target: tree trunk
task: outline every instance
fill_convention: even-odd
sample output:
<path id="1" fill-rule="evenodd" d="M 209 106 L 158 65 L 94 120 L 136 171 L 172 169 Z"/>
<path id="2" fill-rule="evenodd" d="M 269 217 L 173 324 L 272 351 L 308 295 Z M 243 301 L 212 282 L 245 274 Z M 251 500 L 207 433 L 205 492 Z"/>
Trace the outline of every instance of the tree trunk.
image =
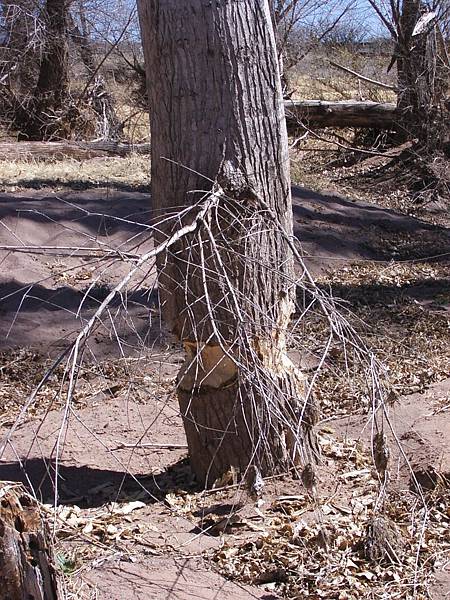
<path id="1" fill-rule="evenodd" d="M 38 504 L 21 486 L 5 482 L 0 482 L 0 597 L 9 600 L 58 600 L 58 583 L 53 561 L 50 538 L 45 521 L 43 521 Z"/>
<path id="2" fill-rule="evenodd" d="M 8 84 L 13 92 L 21 96 L 29 91 L 36 84 L 36 68 L 39 52 L 37 48 L 38 44 L 39 27 L 37 26 L 36 3 L 32 0 L 4 0 L 1 8 L 3 27 L 7 37 L 6 43 L 2 50 L 2 57 L 0 70 L 1 76 L 8 74 Z"/>
<path id="3" fill-rule="evenodd" d="M 25 106 L 21 116 L 23 137 L 32 140 L 48 139 L 52 137 L 53 129 L 52 119 L 48 115 L 57 116 L 58 112 L 62 110 L 67 99 L 69 86 L 67 24 L 68 0 L 47 0 L 44 14 L 45 26 L 45 38 L 38 79 L 32 100 Z"/>
<path id="4" fill-rule="evenodd" d="M 404 0 L 399 20 L 397 49 L 398 97 L 398 106 L 400 118 L 400 135 L 405 139 L 417 138 L 423 145 L 436 144 L 436 127 L 434 127 L 440 104 L 446 94 L 448 75 L 445 71 L 446 67 L 441 57 L 438 56 L 438 30 L 439 26 L 434 18 L 419 32 L 414 31 L 419 20 L 426 11 L 422 0 Z"/>
<path id="5" fill-rule="evenodd" d="M 53 110 L 59 109 L 66 98 L 69 85 L 68 62 L 67 20 L 68 0 L 47 0 L 45 18 L 46 22 L 45 45 L 35 95 L 40 99 L 45 99 L 46 103 L 51 106 Z"/>
<path id="6" fill-rule="evenodd" d="M 230 0 L 222 3 L 205 0 L 139 0 L 138 5 L 146 61 L 152 136 L 152 198 L 156 215 L 172 214 L 187 206 L 193 207 L 186 217 L 161 228 L 160 242 L 193 215 L 207 210 L 198 230 L 188 239 L 184 239 L 159 262 L 160 297 L 164 320 L 186 349 L 186 361 L 178 376 L 179 403 L 184 422 L 192 466 L 199 480 L 208 485 L 231 469 L 243 477 L 250 465 L 265 475 L 290 468 L 300 458 L 306 460 L 309 448 L 305 431 L 311 424 L 305 414 L 303 377 L 286 356 L 286 333 L 293 310 L 295 293 L 293 259 L 289 243 L 292 227 L 288 147 L 282 95 L 273 30 L 267 0 Z"/>

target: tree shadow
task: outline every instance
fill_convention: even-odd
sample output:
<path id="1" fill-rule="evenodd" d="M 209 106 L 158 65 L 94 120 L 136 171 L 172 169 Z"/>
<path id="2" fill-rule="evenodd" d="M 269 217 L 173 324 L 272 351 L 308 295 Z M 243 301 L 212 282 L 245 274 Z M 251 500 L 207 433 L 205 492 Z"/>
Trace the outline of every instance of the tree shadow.
<path id="1" fill-rule="evenodd" d="M 108 189 L 115 190 L 120 192 L 139 193 L 144 193 L 148 194 L 150 190 L 150 184 L 128 184 L 123 182 L 104 180 L 93 181 L 79 180 L 66 180 L 58 178 L 34 178 L 29 180 L 25 179 L 14 185 L 24 189 L 40 191 L 44 191 L 50 188 L 62 188 L 64 190 L 80 191 Z"/>
<path id="2" fill-rule="evenodd" d="M 52 311 L 67 311 L 75 315 L 82 303 L 85 310 L 97 309 L 113 289 L 113 284 L 100 283 L 92 286 L 88 285 L 79 290 L 69 286 L 61 286 L 54 288 L 47 288 L 37 283 L 23 284 L 13 280 L 0 282 L 0 315 L 15 312 L 20 308 L 20 312 L 34 312 L 42 308 Z M 155 287 L 148 288 L 141 288 L 128 292 L 126 298 L 128 306 L 134 305 L 147 308 L 158 308 L 158 293 Z M 113 309 L 123 305 L 123 299 L 117 294 L 108 305 Z"/>
<path id="3" fill-rule="evenodd" d="M 51 355 L 57 353 L 74 339 L 113 289 L 112 284 L 87 285 L 80 290 L 67 286 L 48 288 L 38 284 L 30 284 L 24 285 L 13 280 L 0 283 L 0 348 L 35 347 L 44 348 Z M 116 294 L 109 304 L 107 314 L 114 314 L 114 325 L 104 318 L 100 329 L 90 337 L 89 345 L 97 358 L 119 355 L 123 352 L 133 355 L 136 351 L 162 344 L 167 337 L 167 333 L 163 327 L 160 319 L 158 290 L 154 286 L 127 291 L 125 295 Z"/>
<path id="4" fill-rule="evenodd" d="M 419 280 L 413 283 L 409 283 L 400 285 L 378 284 L 366 284 L 356 285 L 338 284 L 334 283 L 332 286 L 333 296 L 346 301 L 353 306 L 370 306 L 381 305 L 393 307 L 414 302 L 421 305 L 438 311 L 450 309 L 450 279 L 440 278 L 441 279 Z"/>
<path id="5" fill-rule="evenodd" d="M 56 462 L 41 458 L 33 458 L 19 462 L 0 462 L 0 480 L 22 483 L 41 502 L 53 504 L 56 500 L 58 505 L 76 505 L 82 508 L 91 508 L 98 507 L 110 502 L 124 502 L 138 499 L 148 504 L 162 501 L 168 493 L 182 490 L 190 493 L 203 489 L 198 485 L 192 472 L 187 458 L 180 459 L 160 473 L 154 475 L 142 474 L 132 475 L 128 472 L 94 468 L 86 466 L 58 465 L 58 477 L 56 481 Z"/>
<path id="6" fill-rule="evenodd" d="M 359 260 L 408 260 L 428 257 L 447 253 L 450 246 L 450 231 L 446 228 L 428 223 L 401 213 L 359 201 L 355 202 L 339 196 L 330 194 L 319 194 L 306 188 L 293 187 L 294 234 L 304 247 L 307 264 L 317 269 L 338 266 L 344 261 Z M 444 261 L 445 257 L 435 257 L 435 262 Z"/>
<path id="7" fill-rule="evenodd" d="M 10 194 L 0 193 L 0 220 L 11 218 L 20 219 L 22 228 L 26 226 L 26 221 L 43 225 L 69 224 L 77 226 L 74 233 L 89 231 L 103 237 L 111 236 L 119 232 L 136 232 L 145 231 L 155 216 L 150 201 L 149 194 L 138 193 L 134 190 L 130 193 L 119 193 L 115 190 L 109 192 L 103 189 L 85 194 L 80 193 L 72 194 L 66 192 L 26 196 L 18 194 Z"/>

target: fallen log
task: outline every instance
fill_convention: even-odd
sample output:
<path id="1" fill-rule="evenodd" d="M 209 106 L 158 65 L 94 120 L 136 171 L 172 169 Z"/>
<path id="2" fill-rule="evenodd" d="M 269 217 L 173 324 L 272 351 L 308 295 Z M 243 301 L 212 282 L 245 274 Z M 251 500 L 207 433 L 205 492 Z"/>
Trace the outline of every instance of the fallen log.
<path id="1" fill-rule="evenodd" d="M 299 129 L 302 125 L 313 128 L 333 127 L 338 128 L 369 128 L 390 129 L 394 128 L 398 117 L 398 112 L 395 104 L 385 103 L 351 101 L 335 102 L 312 100 L 294 101 L 290 100 L 285 102 L 285 109 L 288 131 L 292 133 Z M 36 160 L 73 158 L 79 160 L 109 156 L 126 156 L 132 153 L 143 154 L 150 154 L 151 144 L 131 144 L 103 141 L 93 142 L 69 141 L 47 142 L 32 141 L 34 142 L 0 142 L 0 160 L 38 159 Z"/>
<path id="2" fill-rule="evenodd" d="M 0 598 L 11 600 L 57 600 L 61 596 L 58 584 L 57 573 L 54 565 L 52 548 L 47 525 L 41 514 L 39 504 L 25 490 L 21 485 L 8 482 L 0 482 Z"/>
<path id="3" fill-rule="evenodd" d="M 56 160 L 67 158 L 67 157 L 79 160 L 101 157 L 114 156 L 124 157 L 133 153 L 140 154 L 149 154 L 151 147 L 149 143 L 145 144 L 132 144 L 103 141 L 92 142 L 72 141 L 42 142 L 34 141 L 28 142 L 0 142 L 0 160 L 18 160 L 35 159 L 39 160 L 52 159 Z"/>
<path id="4" fill-rule="evenodd" d="M 303 125 L 313 128 L 322 127 L 353 128 L 360 128 L 389 129 L 394 128 L 398 117 L 398 113 L 395 103 L 385 103 L 350 101 L 334 102 L 314 100 L 300 101 L 285 101 L 285 111 L 288 130 L 291 132 Z"/>

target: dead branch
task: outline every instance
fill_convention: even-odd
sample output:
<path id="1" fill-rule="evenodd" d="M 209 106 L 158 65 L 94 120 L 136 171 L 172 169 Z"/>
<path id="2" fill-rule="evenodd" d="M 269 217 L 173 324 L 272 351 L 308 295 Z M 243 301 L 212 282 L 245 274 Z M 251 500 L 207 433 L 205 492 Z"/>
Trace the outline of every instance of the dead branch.
<path id="1" fill-rule="evenodd" d="M 149 143 L 137 144 L 120 143 L 112 141 L 78 142 L 65 141 L 53 142 L 44 142 L 35 141 L 31 142 L 0 142 L 0 160 L 11 160 L 32 159 L 43 160 L 47 159 L 60 160 L 69 157 L 74 159 L 81 160 L 99 157 L 118 156 L 124 157 L 134 153 L 137 154 L 149 154 L 151 147 Z"/>
<path id="2" fill-rule="evenodd" d="M 394 128 L 398 117 L 396 105 L 392 103 L 386 103 L 350 101 L 333 102 L 317 100 L 309 100 L 305 101 L 287 101 L 285 105 L 286 119 L 288 130 L 292 131 L 297 129 L 299 122 L 305 123 L 310 127 L 326 127 L 349 128 L 347 127 L 390 129 Z"/>
<path id="3" fill-rule="evenodd" d="M 364 82 L 380 87 L 391 90 L 396 92 L 399 90 L 395 86 L 376 80 L 372 79 L 354 71 L 342 65 L 331 60 L 328 61 L 330 65 L 354 76 Z"/>

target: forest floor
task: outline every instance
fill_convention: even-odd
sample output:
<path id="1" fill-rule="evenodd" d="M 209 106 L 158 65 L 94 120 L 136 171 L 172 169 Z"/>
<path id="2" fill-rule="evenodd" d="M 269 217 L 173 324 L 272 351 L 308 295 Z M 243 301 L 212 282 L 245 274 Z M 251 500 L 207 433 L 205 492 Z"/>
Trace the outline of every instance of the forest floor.
<path id="1" fill-rule="evenodd" d="M 148 252 L 153 243 L 146 226 L 152 216 L 144 158 L 37 164 L 4 163 L 0 168 L 0 437 L 9 442 L 0 459 L 0 480 L 22 481 L 32 488 L 55 524 L 57 561 L 64 576 L 68 598 L 131 599 L 333 598 L 450 598 L 450 254 L 450 231 L 446 213 L 439 205 L 411 205 L 402 189 L 363 183 L 359 173 L 321 167 L 320 178 L 312 167 L 298 175 L 305 187 L 293 187 L 294 232 L 302 244 L 305 262 L 319 284 L 341 299 L 357 330 L 387 368 L 391 396 L 389 440 L 391 449 L 390 474 L 384 494 L 372 465 L 370 409 L 357 372 L 344 373 L 339 352 L 331 352 L 316 387 L 323 413 L 317 431 L 321 453 L 316 494 L 309 495 L 300 482 L 286 476 L 266 482 L 263 506 L 255 506 L 244 490 L 225 480 L 213 491 L 200 490 L 188 467 L 185 437 L 174 392 L 174 382 L 182 357 L 177 347 L 162 328 L 154 292 L 154 272 L 139 271 L 126 294 L 114 302 L 93 335 L 72 403 L 65 405 L 64 361 L 60 363 L 24 414 L 20 410 L 53 361 L 67 346 L 128 269 L 127 255 Z M 305 336 L 317 346 L 323 341 L 315 323 L 305 326 Z M 317 359 L 293 354 L 302 368 L 314 373 Z"/>

